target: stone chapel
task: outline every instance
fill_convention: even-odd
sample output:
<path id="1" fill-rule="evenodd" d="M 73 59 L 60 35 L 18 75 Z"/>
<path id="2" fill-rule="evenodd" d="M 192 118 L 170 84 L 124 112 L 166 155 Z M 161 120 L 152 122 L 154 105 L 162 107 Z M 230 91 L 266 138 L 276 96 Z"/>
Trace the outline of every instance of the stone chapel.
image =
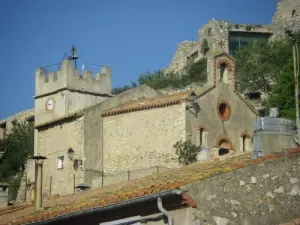
<path id="1" fill-rule="evenodd" d="M 200 92 L 186 91 L 166 95 L 145 85 L 124 92 L 115 96 L 111 94 L 111 67 L 103 67 L 100 73 L 94 76 L 89 72 L 79 73 L 73 66 L 72 61 L 68 59 L 63 61 L 59 71 L 47 74 L 40 68 L 36 70 L 35 79 L 35 107 L 31 118 L 35 125 L 35 155 L 41 155 L 47 157 L 43 165 L 43 192 L 45 196 L 58 194 L 63 195 L 74 193 L 76 186 L 83 183 L 92 187 L 99 187 L 126 180 L 144 176 L 155 172 L 159 169 L 169 169 L 180 167 L 173 145 L 178 141 L 191 140 L 193 144 L 200 146 L 198 160 L 203 161 L 252 151 L 252 129 L 253 120 L 258 116 L 258 112 L 236 92 L 235 71 L 235 59 L 226 53 L 207 56 L 207 83 Z M 27 189 L 32 190 L 34 181 L 34 160 L 29 160 L 27 167 Z"/>

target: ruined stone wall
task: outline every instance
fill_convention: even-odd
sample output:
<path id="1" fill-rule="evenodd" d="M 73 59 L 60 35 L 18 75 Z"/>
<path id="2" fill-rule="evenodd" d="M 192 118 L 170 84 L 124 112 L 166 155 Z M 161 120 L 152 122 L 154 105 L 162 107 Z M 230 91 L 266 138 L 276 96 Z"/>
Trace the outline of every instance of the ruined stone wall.
<path id="1" fill-rule="evenodd" d="M 185 140 L 186 136 L 185 127 L 185 104 L 183 104 L 160 108 L 129 113 L 106 117 L 103 118 L 104 142 L 104 167 L 105 173 L 115 173 L 128 170 L 133 170 L 147 168 L 155 166 L 174 167 L 178 166 L 178 158 L 173 147 L 176 142 L 181 140 Z"/>
<path id="2" fill-rule="evenodd" d="M 192 49 L 198 45 L 198 43 L 197 42 L 189 41 L 184 41 L 178 45 L 176 52 L 169 67 L 166 69 L 165 70 L 166 73 L 172 72 L 176 73 L 180 73 L 184 68 L 187 64 L 187 57 Z"/>
<path id="3" fill-rule="evenodd" d="M 298 0 L 279 0 L 277 4 L 277 8 L 272 20 L 272 22 L 275 26 L 276 27 L 276 31 L 274 34 L 273 38 L 279 38 L 283 36 L 284 34 L 284 29 L 300 30 L 300 1 Z"/>
<path id="4" fill-rule="evenodd" d="M 50 195 L 50 185 L 51 187 L 51 194 L 59 194 L 61 195 L 73 193 L 74 181 L 74 173 L 75 175 L 75 186 L 83 182 L 83 172 L 79 166 L 77 170 L 73 166 L 73 161 L 68 160 L 67 151 L 70 147 L 74 150 L 75 154 L 75 158 L 80 159 L 85 158 L 84 153 L 84 116 L 68 121 L 67 121 L 57 125 L 54 125 L 46 129 L 39 130 L 38 137 L 38 144 L 41 155 L 46 156 L 47 160 L 44 161 L 43 172 L 43 195 Z M 57 168 L 58 162 L 58 157 L 62 156 L 64 157 L 62 170 Z M 83 163 L 83 169 L 84 167 L 84 161 Z"/>
<path id="5" fill-rule="evenodd" d="M 300 154 L 266 161 L 260 164 L 246 167 L 227 173 L 222 173 L 216 176 L 189 184 L 183 187 L 188 193 L 197 202 L 197 206 L 195 216 L 199 218 L 200 224 L 213 225 L 242 225 L 279 224 L 293 219 L 299 217 L 300 201 Z"/>
<path id="6" fill-rule="evenodd" d="M 209 50 L 213 52 L 224 52 L 228 53 L 228 43 L 229 25 L 227 21 L 218 21 L 214 19 L 211 19 L 207 24 L 200 28 L 198 32 L 200 45 L 203 43 L 204 39 L 206 39 L 208 43 Z"/>
<path id="7" fill-rule="evenodd" d="M 25 121 L 25 119 L 29 117 L 34 115 L 34 109 L 28 109 L 30 110 L 26 110 L 18 113 L 14 115 L 8 117 L 1 120 L 0 119 L 0 124 L 2 124 L 6 123 L 6 133 L 8 134 L 9 132 L 12 128 L 12 121 L 15 120 L 21 121 Z"/>

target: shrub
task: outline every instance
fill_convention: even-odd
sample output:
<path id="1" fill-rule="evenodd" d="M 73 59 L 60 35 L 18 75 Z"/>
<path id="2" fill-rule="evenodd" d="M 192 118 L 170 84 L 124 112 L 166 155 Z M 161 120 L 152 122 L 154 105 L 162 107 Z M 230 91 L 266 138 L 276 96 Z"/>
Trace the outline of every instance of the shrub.
<path id="1" fill-rule="evenodd" d="M 202 59 L 186 67 L 184 71 L 187 71 L 183 74 L 179 74 L 167 73 L 163 70 L 159 70 L 152 73 L 148 72 L 140 75 L 137 82 L 131 82 L 131 84 L 123 86 L 124 87 L 114 88 L 112 91 L 113 94 L 119 94 L 123 92 L 136 87 L 140 85 L 146 84 L 155 89 L 174 88 L 182 88 L 196 82 L 205 82 L 207 79 L 207 63 L 206 59 Z"/>
<path id="2" fill-rule="evenodd" d="M 200 147 L 198 147 L 192 144 L 190 140 L 184 142 L 180 141 L 176 142 L 173 147 L 175 148 L 176 153 L 178 156 L 178 160 L 179 162 L 185 164 L 183 165 L 187 165 L 196 161 L 196 157 L 200 150 Z"/>

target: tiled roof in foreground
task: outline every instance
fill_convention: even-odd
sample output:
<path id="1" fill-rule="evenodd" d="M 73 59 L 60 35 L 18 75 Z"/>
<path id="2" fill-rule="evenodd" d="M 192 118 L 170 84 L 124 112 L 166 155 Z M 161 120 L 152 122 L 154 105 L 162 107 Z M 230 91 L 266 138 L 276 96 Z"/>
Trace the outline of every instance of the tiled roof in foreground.
<path id="1" fill-rule="evenodd" d="M 220 161 L 214 161 L 199 163 L 195 163 L 181 168 L 175 169 L 134 180 L 101 188 L 94 189 L 84 192 L 73 194 L 68 196 L 58 197 L 52 196 L 52 199 L 45 200 L 42 206 L 46 209 L 35 213 L 33 205 L 24 205 L 18 210 L 18 206 L 10 207 L 0 210 L 0 224 L 28 224 L 44 220 L 53 218 L 71 213 L 94 208 L 105 207 L 114 204 L 120 203 L 140 197 L 146 196 L 164 191 L 175 189 L 192 182 L 205 179 L 219 174 L 233 171 L 245 167 L 262 163 L 269 160 L 275 160 L 278 158 L 292 155 L 300 152 L 300 148 L 286 150 L 278 154 L 270 154 L 260 158 L 252 160 L 250 153 L 237 156 Z"/>

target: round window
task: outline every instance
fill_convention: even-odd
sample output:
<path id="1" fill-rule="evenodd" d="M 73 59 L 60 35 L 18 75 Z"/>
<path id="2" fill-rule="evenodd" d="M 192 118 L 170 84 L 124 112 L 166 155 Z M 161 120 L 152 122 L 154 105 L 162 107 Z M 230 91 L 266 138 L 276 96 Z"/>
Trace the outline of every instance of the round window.
<path id="1" fill-rule="evenodd" d="M 221 101 L 218 105 L 217 109 L 218 115 L 221 120 L 225 120 L 224 121 L 229 119 L 231 115 L 231 108 L 228 102 L 224 101 Z"/>

